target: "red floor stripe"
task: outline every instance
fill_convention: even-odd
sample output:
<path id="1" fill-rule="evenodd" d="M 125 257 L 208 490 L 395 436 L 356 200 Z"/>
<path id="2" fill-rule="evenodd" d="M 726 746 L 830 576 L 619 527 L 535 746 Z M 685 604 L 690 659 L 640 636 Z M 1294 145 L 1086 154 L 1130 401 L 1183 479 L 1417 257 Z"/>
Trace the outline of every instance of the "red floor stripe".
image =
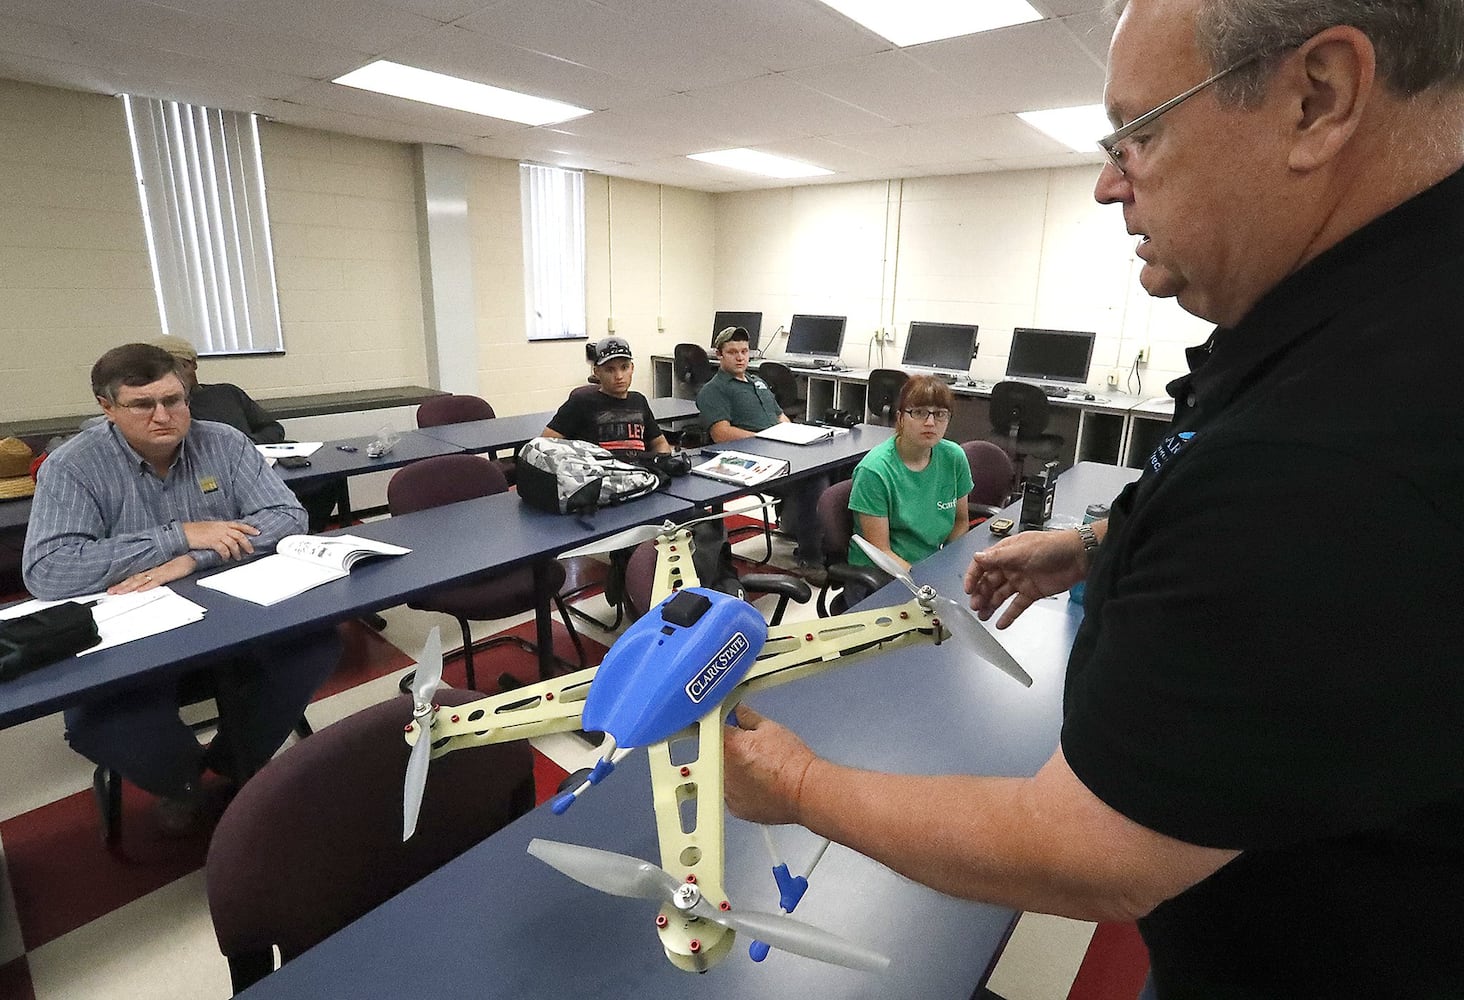
<path id="1" fill-rule="evenodd" d="M 537 751 L 533 751 L 533 768 L 536 790 L 536 805 L 540 805 L 557 795 L 559 785 L 569 774 L 547 757 Z"/>
<path id="2" fill-rule="evenodd" d="M 27 961 L 23 956 L 4 965 L 0 965 L 0 998 L 7 1000 L 36 1000 Z"/>
<path id="3" fill-rule="evenodd" d="M 1134 1000 L 1143 985 L 1149 966 L 1148 952 L 1135 925 L 1131 923 L 1099 923 L 1066 1000 Z"/>

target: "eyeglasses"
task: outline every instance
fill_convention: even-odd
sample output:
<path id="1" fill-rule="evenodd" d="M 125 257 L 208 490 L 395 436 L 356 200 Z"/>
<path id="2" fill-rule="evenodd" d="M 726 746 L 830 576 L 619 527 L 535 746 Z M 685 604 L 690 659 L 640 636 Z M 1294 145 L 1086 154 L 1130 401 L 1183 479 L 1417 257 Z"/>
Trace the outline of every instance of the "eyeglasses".
<path id="1" fill-rule="evenodd" d="M 134 415 L 140 418 L 150 418 L 159 405 L 171 412 L 179 410 L 187 406 L 188 402 L 187 396 L 181 393 L 163 397 L 159 399 L 145 398 L 124 402 L 118 402 L 116 405 L 129 411 Z"/>
<path id="2" fill-rule="evenodd" d="M 1193 87 L 1137 117 L 1108 135 L 1099 139 L 1098 143 L 1120 174 L 1127 175 L 1125 160 L 1130 158 L 1134 144 L 1145 137 L 1134 134 L 1151 124 L 1166 113 L 1225 77 L 1277 51 L 1273 51 L 1251 55 L 1211 76 Z"/>
<path id="3" fill-rule="evenodd" d="M 951 413 L 950 409 L 939 408 L 918 407 L 914 408 L 905 408 L 903 412 L 920 423 L 932 418 L 939 424 L 950 420 Z"/>

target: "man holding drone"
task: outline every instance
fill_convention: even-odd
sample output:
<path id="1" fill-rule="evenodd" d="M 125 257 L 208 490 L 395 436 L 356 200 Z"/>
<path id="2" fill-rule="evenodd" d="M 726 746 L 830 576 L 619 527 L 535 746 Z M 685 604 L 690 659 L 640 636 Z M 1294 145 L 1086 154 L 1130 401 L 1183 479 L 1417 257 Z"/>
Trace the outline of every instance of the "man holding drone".
<path id="1" fill-rule="evenodd" d="M 1141 285 L 1219 326 L 1171 389 L 1177 401 L 1173 431 L 1093 532 L 1025 533 L 976 555 L 965 580 L 973 608 L 986 618 L 1010 600 L 998 626 L 1086 576 L 1086 615 L 1069 660 L 1060 748 L 1031 779 L 866 773 L 819 758 L 790 733 L 742 705 L 726 735 L 726 798 L 734 814 L 765 823 L 799 823 L 943 892 L 1091 920 L 1137 920 L 1152 957 L 1146 998 L 1464 997 L 1464 950 L 1458 949 L 1457 902 L 1464 875 L 1464 683 L 1449 602 L 1464 589 L 1464 449 L 1456 406 L 1435 388 L 1436 373 L 1464 368 L 1464 171 L 1464 7 L 1455 0 L 1130 0 L 1122 9 L 1110 53 L 1105 100 L 1116 131 L 1099 141 L 1109 156 L 1094 192 L 1101 203 L 1120 205 L 1142 261 Z M 1388 531 L 1345 530 L 1360 509 L 1388 511 Z M 1366 373 L 1367 393 L 1337 393 Z"/>

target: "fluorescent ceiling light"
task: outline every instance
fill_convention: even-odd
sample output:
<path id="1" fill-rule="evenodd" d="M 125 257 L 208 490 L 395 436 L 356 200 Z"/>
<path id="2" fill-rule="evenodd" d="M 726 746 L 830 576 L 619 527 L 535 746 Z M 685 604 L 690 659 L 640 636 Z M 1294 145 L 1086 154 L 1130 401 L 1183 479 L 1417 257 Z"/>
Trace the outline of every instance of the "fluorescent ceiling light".
<path id="1" fill-rule="evenodd" d="M 736 148 L 695 154 L 690 154 L 688 158 L 747 172 L 779 178 L 797 178 L 832 174 L 832 171 L 805 163 L 745 148 Z"/>
<path id="2" fill-rule="evenodd" d="M 1079 152 L 1098 153 L 1097 139 L 1112 132 L 1113 128 L 1102 105 L 1088 105 L 1076 107 L 1017 113 L 1018 117 L 1045 134 Z"/>
<path id="3" fill-rule="evenodd" d="M 378 60 L 331 81 L 337 84 L 499 119 L 535 126 L 565 121 L 592 113 L 589 109 L 503 89 L 384 60 Z"/>
<path id="4" fill-rule="evenodd" d="M 821 0 L 827 5 L 897 45 L 903 47 L 980 32 L 1041 19 L 1041 15 L 1024 0 L 901 0 L 897 3 L 890 0 Z"/>

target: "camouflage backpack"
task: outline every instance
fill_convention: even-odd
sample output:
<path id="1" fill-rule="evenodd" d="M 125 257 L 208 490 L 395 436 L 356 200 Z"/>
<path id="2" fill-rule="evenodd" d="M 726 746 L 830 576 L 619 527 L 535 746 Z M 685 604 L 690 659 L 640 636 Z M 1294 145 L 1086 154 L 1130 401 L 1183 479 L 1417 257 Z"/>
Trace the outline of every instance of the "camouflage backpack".
<path id="1" fill-rule="evenodd" d="M 652 469 L 616 459 L 606 449 L 584 441 L 540 437 L 530 441 L 518 452 L 517 483 L 519 495 L 533 506 L 555 513 L 577 513 L 634 499 L 654 492 L 670 478 Z"/>

